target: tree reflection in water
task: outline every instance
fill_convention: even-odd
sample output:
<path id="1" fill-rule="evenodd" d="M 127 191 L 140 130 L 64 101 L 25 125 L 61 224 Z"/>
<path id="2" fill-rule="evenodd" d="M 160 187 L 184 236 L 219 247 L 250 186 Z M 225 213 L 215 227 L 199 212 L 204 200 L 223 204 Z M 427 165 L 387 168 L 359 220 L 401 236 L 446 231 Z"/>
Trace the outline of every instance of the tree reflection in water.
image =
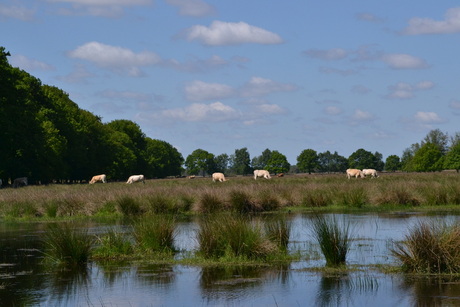
<path id="1" fill-rule="evenodd" d="M 401 285 L 401 287 L 405 292 L 410 293 L 410 297 L 412 298 L 412 306 L 458 306 L 460 298 L 460 276 L 444 276 L 440 277 L 432 276 L 419 277 L 415 276 L 404 276 Z"/>

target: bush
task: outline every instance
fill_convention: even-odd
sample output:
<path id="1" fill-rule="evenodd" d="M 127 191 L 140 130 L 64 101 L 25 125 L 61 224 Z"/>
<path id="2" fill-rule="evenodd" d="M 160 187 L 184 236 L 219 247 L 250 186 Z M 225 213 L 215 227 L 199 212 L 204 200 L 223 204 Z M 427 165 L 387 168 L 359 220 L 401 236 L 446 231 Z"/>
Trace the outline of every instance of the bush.
<path id="1" fill-rule="evenodd" d="M 99 246 L 94 250 L 94 256 L 98 258 L 117 258 L 121 256 L 128 255 L 132 254 L 134 250 L 132 244 L 126 237 L 123 233 L 118 231 L 112 227 L 108 231 L 105 235 L 98 237 Z"/>
<path id="2" fill-rule="evenodd" d="M 175 236 L 175 221 L 173 217 L 164 215 L 155 215 L 141 220 L 135 223 L 134 228 L 134 236 L 138 246 L 142 250 L 163 253 L 177 252 L 174 244 Z"/>
<path id="3" fill-rule="evenodd" d="M 123 215 L 128 216 L 134 216 L 142 214 L 143 212 L 140 205 L 138 201 L 132 197 L 128 196 L 124 196 L 116 200 L 119 209 Z"/>

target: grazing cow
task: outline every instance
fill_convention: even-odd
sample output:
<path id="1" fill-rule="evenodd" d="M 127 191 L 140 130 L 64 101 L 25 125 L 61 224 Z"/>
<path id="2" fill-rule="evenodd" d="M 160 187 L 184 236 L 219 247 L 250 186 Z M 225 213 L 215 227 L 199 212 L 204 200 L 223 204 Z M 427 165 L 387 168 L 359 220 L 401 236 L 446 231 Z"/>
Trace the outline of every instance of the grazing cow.
<path id="1" fill-rule="evenodd" d="M 131 184 L 137 182 L 143 182 L 145 185 L 145 180 L 144 175 L 132 175 L 132 177 L 131 175 L 126 183 L 129 184 Z"/>
<path id="2" fill-rule="evenodd" d="M 266 170 L 254 170 L 254 177 L 255 181 L 258 177 L 262 177 L 266 179 L 271 179 L 269 172 Z"/>
<path id="3" fill-rule="evenodd" d="M 371 175 L 370 176 L 372 177 L 370 178 L 375 178 L 379 177 L 376 170 L 374 169 L 363 169 L 362 171 L 365 176 Z"/>
<path id="4" fill-rule="evenodd" d="M 108 182 L 106 180 L 106 175 L 104 174 L 100 174 L 102 175 L 97 175 L 92 177 L 91 182 L 90 180 L 89 184 L 93 184 L 97 182 L 101 182 L 104 183 Z"/>
<path id="5" fill-rule="evenodd" d="M 19 187 L 26 186 L 28 185 L 28 181 L 27 177 L 22 177 L 14 179 L 13 184 L 13 188 L 17 188 Z"/>
<path id="6" fill-rule="evenodd" d="M 284 173 L 280 173 L 276 175 L 278 176 L 276 177 L 284 177 Z"/>
<path id="7" fill-rule="evenodd" d="M 217 172 L 212 174 L 212 178 L 213 182 L 220 181 L 218 182 L 222 182 L 226 181 L 224 174 L 222 173 Z"/>
<path id="8" fill-rule="evenodd" d="M 186 178 L 190 179 L 195 179 L 195 175 L 191 175 Z"/>
<path id="9" fill-rule="evenodd" d="M 362 171 L 358 169 L 348 169 L 346 170 L 347 178 L 350 179 L 352 177 L 358 178 L 359 177 L 363 178 L 365 177 Z"/>

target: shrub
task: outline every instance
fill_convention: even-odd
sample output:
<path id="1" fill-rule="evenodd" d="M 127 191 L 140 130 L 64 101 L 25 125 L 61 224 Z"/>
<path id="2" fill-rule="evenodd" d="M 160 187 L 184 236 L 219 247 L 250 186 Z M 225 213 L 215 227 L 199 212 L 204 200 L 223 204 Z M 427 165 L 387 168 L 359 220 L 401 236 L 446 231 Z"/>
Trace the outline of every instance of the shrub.
<path id="1" fill-rule="evenodd" d="M 204 192 L 200 199 L 199 206 L 197 210 L 202 213 L 212 213 L 217 211 L 223 208 L 223 204 L 221 200 L 216 194 L 208 192 Z"/>
<path id="2" fill-rule="evenodd" d="M 230 192 L 230 202 L 232 207 L 236 212 L 241 213 L 247 213 L 260 211 L 260 210 L 253 201 L 252 202 L 250 196 L 248 193 L 241 191 L 235 190 Z"/>
<path id="3" fill-rule="evenodd" d="M 302 201 L 302 205 L 308 207 L 324 207 L 331 203 L 331 201 L 330 197 L 325 191 L 317 190 L 313 190 L 311 191 L 305 195 Z"/>
<path id="4" fill-rule="evenodd" d="M 421 221 L 413 226 L 402 242 L 396 242 L 390 252 L 401 262 L 403 270 L 407 272 L 430 273 L 460 273 L 460 224 L 452 224 L 450 225 L 436 221 L 430 223 L 425 221 Z"/>
<path id="5" fill-rule="evenodd" d="M 174 199 L 168 197 L 162 194 L 158 194 L 148 197 L 148 201 L 150 205 L 151 210 L 155 213 L 158 214 L 177 213 L 178 212 L 178 208 L 175 204 Z"/>
<path id="6" fill-rule="evenodd" d="M 367 193 L 363 187 L 357 187 L 359 188 L 355 188 L 347 189 L 342 193 L 341 198 L 342 205 L 349 207 L 361 208 L 365 206 L 368 201 Z"/>
<path id="7" fill-rule="evenodd" d="M 327 218 L 318 215 L 314 217 L 312 221 L 313 235 L 320 246 L 321 251 L 326 259 L 326 266 L 338 266 L 346 263 L 346 257 L 351 244 L 352 236 L 350 230 L 350 224 L 340 226 L 335 218 Z"/>

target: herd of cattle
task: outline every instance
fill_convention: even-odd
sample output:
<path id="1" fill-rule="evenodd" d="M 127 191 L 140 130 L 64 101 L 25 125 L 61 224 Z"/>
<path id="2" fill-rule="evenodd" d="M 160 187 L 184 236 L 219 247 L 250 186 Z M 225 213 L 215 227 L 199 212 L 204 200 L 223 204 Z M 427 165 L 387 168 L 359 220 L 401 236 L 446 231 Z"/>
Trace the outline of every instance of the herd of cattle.
<path id="1" fill-rule="evenodd" d="M 347 169 L 346 173 L 348 180 L 352 177 L 359 178 L 365 178 L 366 176 L 370 176 L 373 178 L 379 177 L 375 169 L 365 169 L 361 170 L 357 169 Z M 22 177 L 14 179 L 13 184 L 13 188 L 16 188 L 28 185 L 28 177 Z M 260 178 L 271 179 L 270 173 L 266 170 L 254 170 L 254 179 Z M 145 179 L 144 175 L 133 175 L 128 178 L 126 184 L 132 184 L 137 182 L 141 182 L 145 184 Z M 104 174 L 93 176 L 89 183 L 89 184 L 93 184 L 99 182 L 103 183 L 107 183 L 106 175 Z M 224 174 L 220 172 L 212 173 L 212 182 L 217 182 L 215 181 L 222 182 L 227 181 Z M 282 177 L 285 175 L 282 173 L 277 175 L 277 177 Z M 193 175 L 186 178 L 193 179 L 196 177 Z M 2 181 L 0 178 L 0 188 L 2 185 Z"/>

